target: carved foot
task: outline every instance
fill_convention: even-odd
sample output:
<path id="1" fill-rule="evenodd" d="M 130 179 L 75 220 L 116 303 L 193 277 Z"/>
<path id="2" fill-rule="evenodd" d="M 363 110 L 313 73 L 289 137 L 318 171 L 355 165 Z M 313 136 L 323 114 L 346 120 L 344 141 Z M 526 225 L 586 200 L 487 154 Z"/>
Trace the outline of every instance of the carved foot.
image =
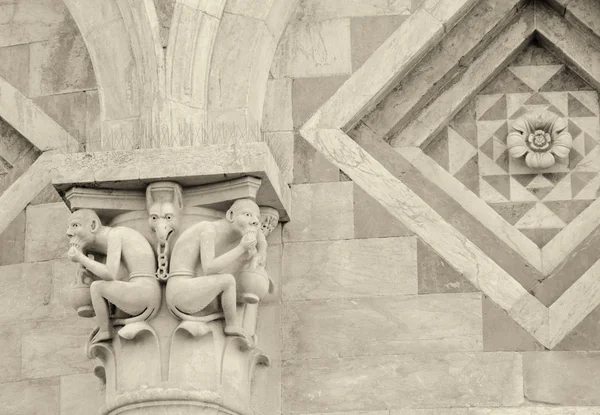
<path id="1" fill-rule="evenodd" d="M 246 343 L 251 344 L 252 344 L 252 339 L 242 328 L 235 326 L 225 326 L 224 331 L 225 335 L 239 337 L 246 341 Z"/>

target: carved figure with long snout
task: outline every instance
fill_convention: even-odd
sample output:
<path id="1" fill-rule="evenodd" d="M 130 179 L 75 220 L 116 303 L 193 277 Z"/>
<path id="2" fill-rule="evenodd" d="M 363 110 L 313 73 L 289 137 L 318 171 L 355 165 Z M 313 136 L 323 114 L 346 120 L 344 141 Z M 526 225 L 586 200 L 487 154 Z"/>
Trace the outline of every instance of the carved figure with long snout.
<path id="1" fill-rule="evenodd" d="M 240 269 L 252 258 L 264 265 L 267 245 L 263 232 L 259 231 L 260 221 L 260 213 L 258 205 L 252 199 L 238 199 L 226 213 L 225 217 L 214 222 L 204 221 L 195 224 L 183 232 L 173 247 L 170 264 L 170 270 L 166 290 L 166 302 L 171 312 L 183 320 L 200 321 L 209 321 L 221 317 L 219 313 L 197 316 L 220 296 L 220 304 L 225 321 L 224 331 L 226 335 L 238 336 L 250 341 L 249 337 L 237 320 L 236 305 L 236 276 Z M 201 268 L 196 274 L 199 260 Z"/>
<path id="2" fill-rule="evenodd" d="M 68 223 L 67 235 L 70 239 L 69 260 L 80 264 L 99 279 L 91 283 L 90 290 L 93 308 L 99 329 L 90 342 L 95 343 L 112 338 L 109 303 L 133 317 L 124 321 L 124 323 L 146 320 L 155 314 L 160 307 L 161 297 L 160 283 L 156 278 L 156 262 L 154 252 L 148 241 L 136 230 L 124 227 L 115 227 L 103 226 L 94 210 L 82 209 L 71 214 Z M 106 255 L 106 263 L 104 264 L 86 256 L 88 252 Z M 119 270 L 122 263 L 130 275 L 126 281 L 118 280 Z"/>

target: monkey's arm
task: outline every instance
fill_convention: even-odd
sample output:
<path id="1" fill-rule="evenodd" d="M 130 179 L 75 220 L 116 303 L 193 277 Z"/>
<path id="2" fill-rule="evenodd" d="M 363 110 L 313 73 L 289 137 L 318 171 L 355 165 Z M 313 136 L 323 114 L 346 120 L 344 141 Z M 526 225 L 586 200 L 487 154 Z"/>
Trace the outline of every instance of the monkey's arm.
<path id="1" fill-rule="evenodd" d="M 201 250 L 201 261 L 203 270 L 206 275 L 213 275 L 218 273 L 227 267 L 243 254 L 245 251 L 240 245 L 216 258 L 215 257 L 215 244 L 216 232 L 213 230 L 202 231 L 200 236 Z"/>
<path id="2" fill-rule="evenodd" d="M 122 247 L 121 244 L 121 238 L 114 230 L 108 233 L 108 245 L 106 259 L 106 264 L 103 264 L 87 257 L 83 257 L 80 262 L 83 266 L 95 275 L 103 280 L 110 281 L 116 280 L 120 264 Z"/>
<path id="3" fill-rule="evenodd" d="M 266 240 L 266 238 L 263 232 L 259 230 L 257 234 L 257 243 L 256 248 L 257 246 L 258 263 L 259 265 L 264 266 L 266 262 L 267 254 L 267 250 L 268 244 Z"/>

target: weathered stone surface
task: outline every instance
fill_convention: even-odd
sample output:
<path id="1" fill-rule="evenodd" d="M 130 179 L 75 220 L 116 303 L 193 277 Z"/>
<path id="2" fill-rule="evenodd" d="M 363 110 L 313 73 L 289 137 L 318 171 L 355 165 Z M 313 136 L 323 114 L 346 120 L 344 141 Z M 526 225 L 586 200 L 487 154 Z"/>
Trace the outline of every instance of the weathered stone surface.
<path id="1" fill-rule="evenodd" d="M 29 90 L 29 72 L 30 50 L 30 44 L 14 45 L 0 48 L 0 75 L 4 77 L 9 82 L 24 94 L 28 96 Z"/>
<path id="2" fill-rule="evenodd" d="M 67 259 L 62 259 L 49 262 L 52 267 L 51 276 L 52 280 L 51 297 L 51 314 L 52 318 L 59 319 L 75 318 L 76 314 L 68 298 L 70 287 L 76 280 L 77 264 Z"/>
<path id="3" fill-rule="evenodd" d="M 283 411 L 292 414 L 318 412 L 325 408 L 333 412 L 369 410 L 409 407 L 496 406 L 514 406 L 523 403 L 521 355 L 515 353 L 452 353 L 448 354 L 415 354 L 391 356 L 375 356 L 341 359 L 320 359 L 285 361 L 283 368 Z"/>
<path id="4" fill-rule="evenodd" d="M 57 202 L 63 203 L 61 197 L 51 183 L 49 183 L 31 200 L 30 205 L 36 205 L 54 203 L 59 203 Z"/>
<path id="5" fill-rule="evenodd" d="M 528 351 L 547 350 L 537 341 L 525 330 L 520 326 L 503 310 L 494 303 L 485 295 L 482 299 L 483 331 L 483 350 L 492 352 L 499 351 Z"/>
<path id="6" fill-rule="evenodd" d="M 279 302 L 281 298 L 282 286 L 281 276 L 282 274 L 282 266 L 283 246 L 279 244 L 272 245 L 270 244 L 267 249 L 267 261 L 266 270 L 270 279 L 273 281 L 274 289 L 272 293 L 267 294 L 267 296 L 260 301 L 263 303 Z"/>
<path id="7" fill-rule="evenodd" d="M 88 120 L 92 115 L 90 112 L 91 96 L 97 96 L 97 91 L 86 91 L 44 96 L 34 98 L 34 102 L 39 106 L 62 127 L 81 143 L 84 144 L 88 141 Z"/>
<path id="8" fill-rule="evenodd" d="M 354 186 L 354 238 L 372 238 L 402 236 L 409 236 L 413 234 L 402 224 L 398 220 L 394 218 L 382 207 L 377 203 L 363 190 L 359 186 Z"/>
<path id="9" fill-rule="evenodd" d="M 25 236 L 25 212 L 23 211 L 9 226 L 0 236 L 0 246 L 2 247 L 0 250 L 0 265 L 9 265 L 24 262 Z"/>
<path id="10" fill-rule="evenodd" d="M 281 39 L 272 63 L 271 72 L 275 78 L 291 77 L 296 78 L 350 74 L 352 70 L 351 56 L 350 25 L 349 19 L 332 19 L 324 21 L 312 22 L 294 21 L 289 24 Z"/>
<path id="11" fill-rule="evenodd" d="M 339 178 L 339 169 L 331 163 L 320 153 L 310 145 L 301 136 L 297 135 L 294 141 L 294 154 L 293 177 L 293 181 L 298 184 L 305 183 L 328 182 L 337 182 Z"/>
<path id="12" fill-rule="evenodd" d="M 104 402 L 104 387 L 100 380 L 92 373 L 62 376 L 60 377 L 60 415 L 73 415 L 92 414 L 97 413 Z"/>
<path id="13" fill-rule="evenodd" d="M 272 79 L 267 82 L 267 88 L 265 96 L 265 102 L 263 112 L 263 131 L 288 131 L 293 130 L 292 111 L 292 80 L 287 78 Z"/>
<path id="14" fill-rule="evenodd" d="M 358 411 L 346 412 L 324 413 L 317 413 L 319 414 L 311 413 L 310 415 L 389 415 L 389 411 L 385 410 L 386 411 Z M 308 415 L 310 414 L 302 414 L 304 415 Z"/>
<path id="15" fill-rule="evenodd" d="M 282 342 L 281 338 L 282 334 L 281 327 L 282 323 L 281 318 L 281 303 L 263 303 L 261 302 L 258 307 L 256 334 L 257 334 L 259 341 L 259 348 L 271 359 L 275 361 L 280 361 L 282 353 Z"/>
<path id="16" fill-rule="evenodd" d="M 90 57 L 82 37 L 78 34 L 31 44 L 30 65 L 30 75 L 29 96 L 34 97 L 96 88 L 96 81 Z"/>
<path id="17" fill-rule="evenodd" d="M 538 406 L 523 406 L 516 408 L 472 408 L 468 410 L 468 415 L 600 415 L 600 408 L 596 407 L 560 407 Z"/>
<path id="18" fill-rule="evenodd" d="M 2 402 L 2 409 L 3 413 L 11 415 L 59 415 L 60 411 L 59 396 L 60 394 L 59 377 L 51 377 L 42 379 L 34 379 L 11 383 L 0 383 L 0 402 Z"/>
<path id="19" fill-rule="evenodd" d="M 417 243 L 418 263 L 418 274 L 419 294 L 446 293 L 473 292 L 479 291 L 461 274 L 453 268 L 428 245 L 418 239 Z"/>
<path id="20" fill-rule="evenodd" d="M 572 0 L 568 2 L 567 12 L 565 16 L 567 19 L 576 23 L 579 21 L 599 37 L 600 35 L 600 8 L 598 8 L 598 4 L 593 0 Z"/>
<path id="21" fill-rule="evenodd" d="M 596 307 L 593 311 L 578 324 L 564 339 L 552 349 L 556 351 L 584 351 L 589 350 L 596 351 L 600 351 L 600 329 L 598 322 L 600 319 L 600 307 Z"/>
<path id="22" fill-rule="evenodd" d="M 320 106 L 329 99 L 348 78 L 348 76 L 326 76 L 328 77 L 304 78 L 294 79 L 292 84 L 293 124 L 295 128 L 301 127 Z"/>
<path id="23" fill-rule="evenodd" d="M 251 404 L 256 413 L 267 414 L 277 414 L 281 413 L 281 403 L 282 399 L 281 392 L 281 386 L 282 364 L 280 360 L 273 360 L 269 368 L 261 367 L 256 368 L 254 374 L 252 382 L 251 399 Z"/>
<path id="24" fill-rule="evenodd" d="M 26 210 L 27 219 L 26 232 L 26 237 L 25 262 L 43 261 L 61 258 L 65 258 L 68 247 L 68 239 L 65 235 L 68 215 L 70 214 L 69 210 L 64 203 L 52 203 L 43 205 L 29 206 Z"/>
<path id="25" fill-rule="evenodd" d="M 4 382 L 9 382 L 20 378 L 21 356 L 21 335 L 24 324 L 14 324 L 12 325 L 0 326 L 0 378 Z"/>
<path id="26" fill-rule="evenodd" d="M 294 149 L 295 135 L 293 131 L 284 131 L 280 132 L 268 132 L 264 133 L 265 140 L 267 143 L 286 183 L 291 183 L 293 179 L 294 157 Z"/>
<path id="27" fill-rule="evenodd" d="M 596 352 L 525 352 L 523 356 L 523 363 L 525 396 L 528 400 L 558 405 L 598 405 L 600 401 L 600 380 L 597 375 L 600 368 L 600 353 Z"/>
<path id="28" fill-rule="evenodd" d="M 251 86 L 257 79 L 252 79 L 252 68 L 263 63 L 257 55 L 262 52 L 258 48 L 264 44 L 271 35 L 266 26 L 262 21 L 240 15 L 225 13 L 222 18 L 215 42 L 215 47 L 211 62 L 209 89 L 209 107 L 215 109 L 243 108 L 248 104 L 250 99 L 249 95 Z M 268 76 L 268 71 L 263 75 Z"/>
<path id="29" fill-rule="evenodd" d="M 5 16 L 0 24 L 0 46 L 23 44 L 40 41 L 64 35 L 77 33 L 78 29 L 69 12 L 63 2 L 59 0 L 26 0 L 17 2 L 3 2 L 0 6 L 0 16 Z"/>
<path id="30" fill-rule="evenodd" d="M 454 0 L 449 2 L 434 0 L 425 0 L 421 7 L 427 11 L 440 22 L 448 27 L 452 27 L 464 14 L 467 11 L 478 1 L 474 0 Z"/>
<path id="31" fill-rule="evenodd" d="M 33 149 L 33 145 L 21 134 L 6 121 L 0 117 L 0 153 L 1 157 L 14 167 L 15 165 Z"/>
<path id="32" fill-rule="evenodd" d="M 443 408 L 439 409 L 408 409 L 394 410 L 390 411 L 390 415 L 468 415 L 469 409 L 463 408 Z"/>
<path id="33" fill-rule="evenodd" d="M 380 16 L 356 17 L 351 19 L 351 37 L 352 67 L 353 71 L 359 68 L 366 60 L 406 19 L 407 15 L 395 15 L 393 16 Z"/>
<path id="34" fill-rule="evenodd" d="M 411 5 L 411 0 L 397 0 L 393 1 L 383 0 L 303 0 L 300 4 L 298 12 L 300 18 L 304 20 L 324 20 L 341 17 L 381 16 L 382 15 L 398 15 L 407 12 Z"/>
<path id="35" fill-rule="evenodd" d="M 331 357 L 373 356 L 388 354 L 463 351 L 482 351 L 481 294 L 477 293 L 410 296 L 394 296 L 302 301 L 292 301 L 285 304 L 283 320 L 283 359 L 307 359 Z"/>
<path id="36" fill-rule="evenodd" d="M 361 119 L 364 115 L 392 86 L 399 79 L 403 77 L 442 36 L 443 26 L 438 22 L 427 12 L 419 10 L 408 18 L 406 23 L 402 25 L 390 36 L 334 95 L 320 109 L 305 126 L 307 129 L 318 128 L 346 128 Z"/>
<path id="37" fill-rule="evenodd" d="M 361 239 L 331 242 L 331 241 L 284 244 L 283 299 L 290 300 L 340 298 L 417 293 L 416 258 L 416 242 L 413 237 L 399 238 Z"/>
<path id="38" fill-rule="evenodd" d="M 30 329 L 22 335 L 21 365 L 23 377 L 34 378 L 91 372 L 93 368 L 93 362 L 86 355 L 82 347 L 88 339 L 90 333 L 96 324 L 92 319 L 77 318 L 74 314 L 67 319 L 60 321 L 52 321 L 52 323 L 40 322 L 33 323 Z"/>
<path id="39" fill-rule="evenodd" d="M 51 302 L 52 267 L 52 263 L 25 263 L 27 264 L 10 265 L 0 267 L 0 278 L 3 283 L 3 288 L 0 292 L 0 323 L 11 323 L 24 320 L 45 318 L 49 316 L 51 312 L 50 300 Z"/>
<path id="40" fill-rule="evenodd" d="M 348 182 L 301 184 L 292 186 L 292 206 L 294 206 L 294 220 L 286 224 L 283 228 L 283 238 L 284 242 L 348 239 L 353 237 L 354 233 L 353 202 L 353 184 Z"/>

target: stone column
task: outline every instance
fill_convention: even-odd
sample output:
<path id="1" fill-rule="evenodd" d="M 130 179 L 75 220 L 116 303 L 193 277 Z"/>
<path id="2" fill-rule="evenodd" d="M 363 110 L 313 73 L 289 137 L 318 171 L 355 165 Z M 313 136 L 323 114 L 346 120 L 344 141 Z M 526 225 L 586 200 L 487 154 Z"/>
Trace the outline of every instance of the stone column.
<path id="1" fill-rule="evenodd" d="M 269 358 L 260 350 L 256 330 L 257 309 L 260 301 L 274 287 L 265 270 L 266 252 L 266 236 L 278 223 L 279 211 L 269 206 L 258 206 L 256 198 L 262 180 L 247 177 L 219 183 L 184 188 L 176 182 L 157 182 L 149 184 L 145 190 L 112 190 L 73 188 L 65 194 L 72 211 L 67 234 L 71 242 L 68 256 L 80 266 L 69 296 L 80 317 L 97 319 L 98 328 L 91 333 L 86 348 L 88 357 L 95 361 L 95 374 L 106 383 L 106 401 L 99 413 L 103 415 L 193 415 L 251 415 L 251 384 L 254 371 L 260 365 L 269 366 Z"/>

